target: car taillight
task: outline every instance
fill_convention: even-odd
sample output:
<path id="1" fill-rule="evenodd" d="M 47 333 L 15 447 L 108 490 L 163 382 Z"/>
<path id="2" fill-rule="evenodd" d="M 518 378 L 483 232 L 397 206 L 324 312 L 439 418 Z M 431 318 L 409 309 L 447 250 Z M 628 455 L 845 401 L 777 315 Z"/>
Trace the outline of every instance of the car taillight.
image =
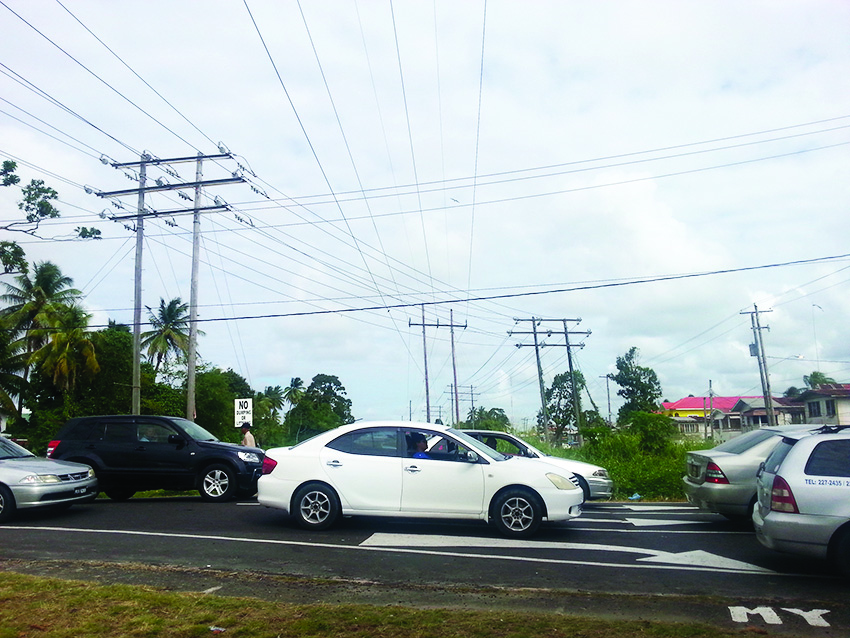
<path id="1" fill-rule="evenodd" d="M 727 478 L 719 466 L 711 462 L 706 465 L 705 480 L 706 482 L 718 484 L 728 484 L 729 482 Z"/>
<path id="2" fill-rule="evenodd" d="M 795 499 L 789 485 L 780 475 L 775 475 L 771 492 L 771 500 L 770 509 L 773 511 L 789 513 L 799 513 Z"/>
<path id="3" fill-rule="evenodd" d="M 273 471 L 277 464 L 277 461 L 274 460 L 267 456 L 265 456 L 263 461 L 262 470 L 262 474 L 265 475 L 269 474 Z"/>
<path id="4" fill-rule="evenodd" d="M 48 444 L 46 454 L 47 457 L 52 457 L 53 452 L 55 451 L 60 442 L 61 441 L 55 440 L 53 440 Z"/>

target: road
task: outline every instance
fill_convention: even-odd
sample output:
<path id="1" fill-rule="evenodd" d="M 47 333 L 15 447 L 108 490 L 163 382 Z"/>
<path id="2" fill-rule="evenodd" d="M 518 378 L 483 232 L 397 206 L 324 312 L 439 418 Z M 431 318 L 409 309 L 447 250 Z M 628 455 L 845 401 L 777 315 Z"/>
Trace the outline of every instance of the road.
<path id="1" fill-rule="evenodd" d="M 580 597 L 583 610 L 613 615 L 718 621 L 728 627 L 744 624 L 825 635 L 850 626 L 846 581 L 830 574 L 825 564 L 774 553 L 760 546 L 751 529 L 686 505 L 589 503 L 581 517 L 569 523 L 545 525 L 532 541 L 508 541 L 482 523 L 349 518 L 327 532 L 311 533 L 299 529 L 277 512 L 249 500 L 215 505 L 192 497 L 161 499 L 101 500 L 60 513 L 25 514 L 0 528 L 1 557 L 21 562 L 124 563 L 187 570 L 186 573 L 248 574 L 301 579 L 331 579 L 325 582 L 368 583 L 396 595 L 377 602 L 408 602 L 399 591 L 453 591 L 525 592 L 524 607 L 534 606 L 526 592 L 554 592 Z"/>

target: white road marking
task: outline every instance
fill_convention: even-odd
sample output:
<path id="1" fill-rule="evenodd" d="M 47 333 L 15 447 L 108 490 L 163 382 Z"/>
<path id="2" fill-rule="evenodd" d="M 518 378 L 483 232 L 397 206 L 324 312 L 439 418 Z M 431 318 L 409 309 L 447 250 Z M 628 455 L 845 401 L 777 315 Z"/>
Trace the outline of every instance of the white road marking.
<path id="1" fill-rule="evenodd" d="M 520 556 L 467 553 L 452 551 L 424 548 L 374 546 L 366 544 L 356 545 L 346 545 L 330 543 L 220 536 L 201 534 L 190 534 L 129 530 L 107 530 L 38 526 L 20 526 L 8 527 L 0 526 L 0 536 L 6 531 L 54 532 L 181 539 L 298 547 L 331 549 L 341 551 L 367 551 L 439 556 L 462 559 L 493 560 L 508 562 L 605 567 L 620 569 L 682 570 L 704 572 L 783 576 L 798 578 L 813 578 L 817 576 L 774 572 L 753 566 L 746 570 L 719 566 L 647 562 L 624 563 Z M 533 542 L 529 541 L 513 541 L 495 538 L 476 539 L 488 549 L 502 543 Z M 571 549 L 590 549 L 592 545 L 561 543 L 552 543 L 556 548 Z M 625 553 L 637 551 L 633 548 L 613 546 L 598 546 L 606 551 Z M 461 545 L 466 537 L 449 537 L 453 546 Z M 651 550 L 639 550 L 643 553 L 660 555 L 665 553 Z M 417 538 L 430 538 L 424 535 Z M 444 540 L 442 547 L 447 546 Z M 672 558 L 676 554 L 668 554 Z"/>
<path id="2" fill-rule="evenodd" d="M 686 525 L 695 523 L 699 524 L 699 521 L 685 521 L 679 520 L 657 519 L 627 518 L 623 521 L 633 525 L 636 527 L 659 526 L 663 526 Z"/>
<path id="3" fill-rule="evenodd" d="M 649 549 L 587 543 L 556 542 L 466 537 L 455 537 L 408 534 L 392 534 L 376 533 L 361 543 L 361 546 L 380 547 L 402 547 L 406 548 L 423 547 L 462 547 L 488 549 L 542 549 L 596 551 L 650 555 L 636 560 L 640 561 L 726 569 L 740 571 L 762 573 L 775 573 L 774 571 L 699 550 L 677 553 Z"/>

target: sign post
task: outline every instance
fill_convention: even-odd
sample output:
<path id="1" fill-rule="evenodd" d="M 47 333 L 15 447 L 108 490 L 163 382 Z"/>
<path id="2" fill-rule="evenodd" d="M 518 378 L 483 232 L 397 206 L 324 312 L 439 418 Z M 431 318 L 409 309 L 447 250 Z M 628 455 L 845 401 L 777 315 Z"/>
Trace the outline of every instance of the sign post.
<path id="1" fill-rule="evenodd" d="M 252 425 L 252 408 L 253 398 L 245 398 L 243 399 L 235 399 L 235 416 L 234 421 L 237 428 L 241 427 L 245 424 Z"/>

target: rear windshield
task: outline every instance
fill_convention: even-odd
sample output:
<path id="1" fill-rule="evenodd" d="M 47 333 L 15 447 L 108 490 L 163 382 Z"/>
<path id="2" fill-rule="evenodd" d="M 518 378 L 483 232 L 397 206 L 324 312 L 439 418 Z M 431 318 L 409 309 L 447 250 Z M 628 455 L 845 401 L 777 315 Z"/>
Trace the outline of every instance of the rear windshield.
<path id="1" fill-rule="evenodd" d="M 768 430 L 753 430 L 725 442 L 714 448 L 714 450 L 735 454 L 739 454 L 772 437 L 777 436 L 776 432 Z"/>
<path id="2" fill-rule="evenodd" d="M 764 465 L 765 471 L 771 474 L 776 474 L 781 464 L 797 440 L 792 438 L 784 437 L 773 450 L 767 458 Z"/>
<path id="3" fill-rule="evenodd" d="M 850 477 L 850 440 L 837 440 L 823 441 L 816 446 L 812 452 L 805 468 L 805 474 L 819 476 Z"/>

